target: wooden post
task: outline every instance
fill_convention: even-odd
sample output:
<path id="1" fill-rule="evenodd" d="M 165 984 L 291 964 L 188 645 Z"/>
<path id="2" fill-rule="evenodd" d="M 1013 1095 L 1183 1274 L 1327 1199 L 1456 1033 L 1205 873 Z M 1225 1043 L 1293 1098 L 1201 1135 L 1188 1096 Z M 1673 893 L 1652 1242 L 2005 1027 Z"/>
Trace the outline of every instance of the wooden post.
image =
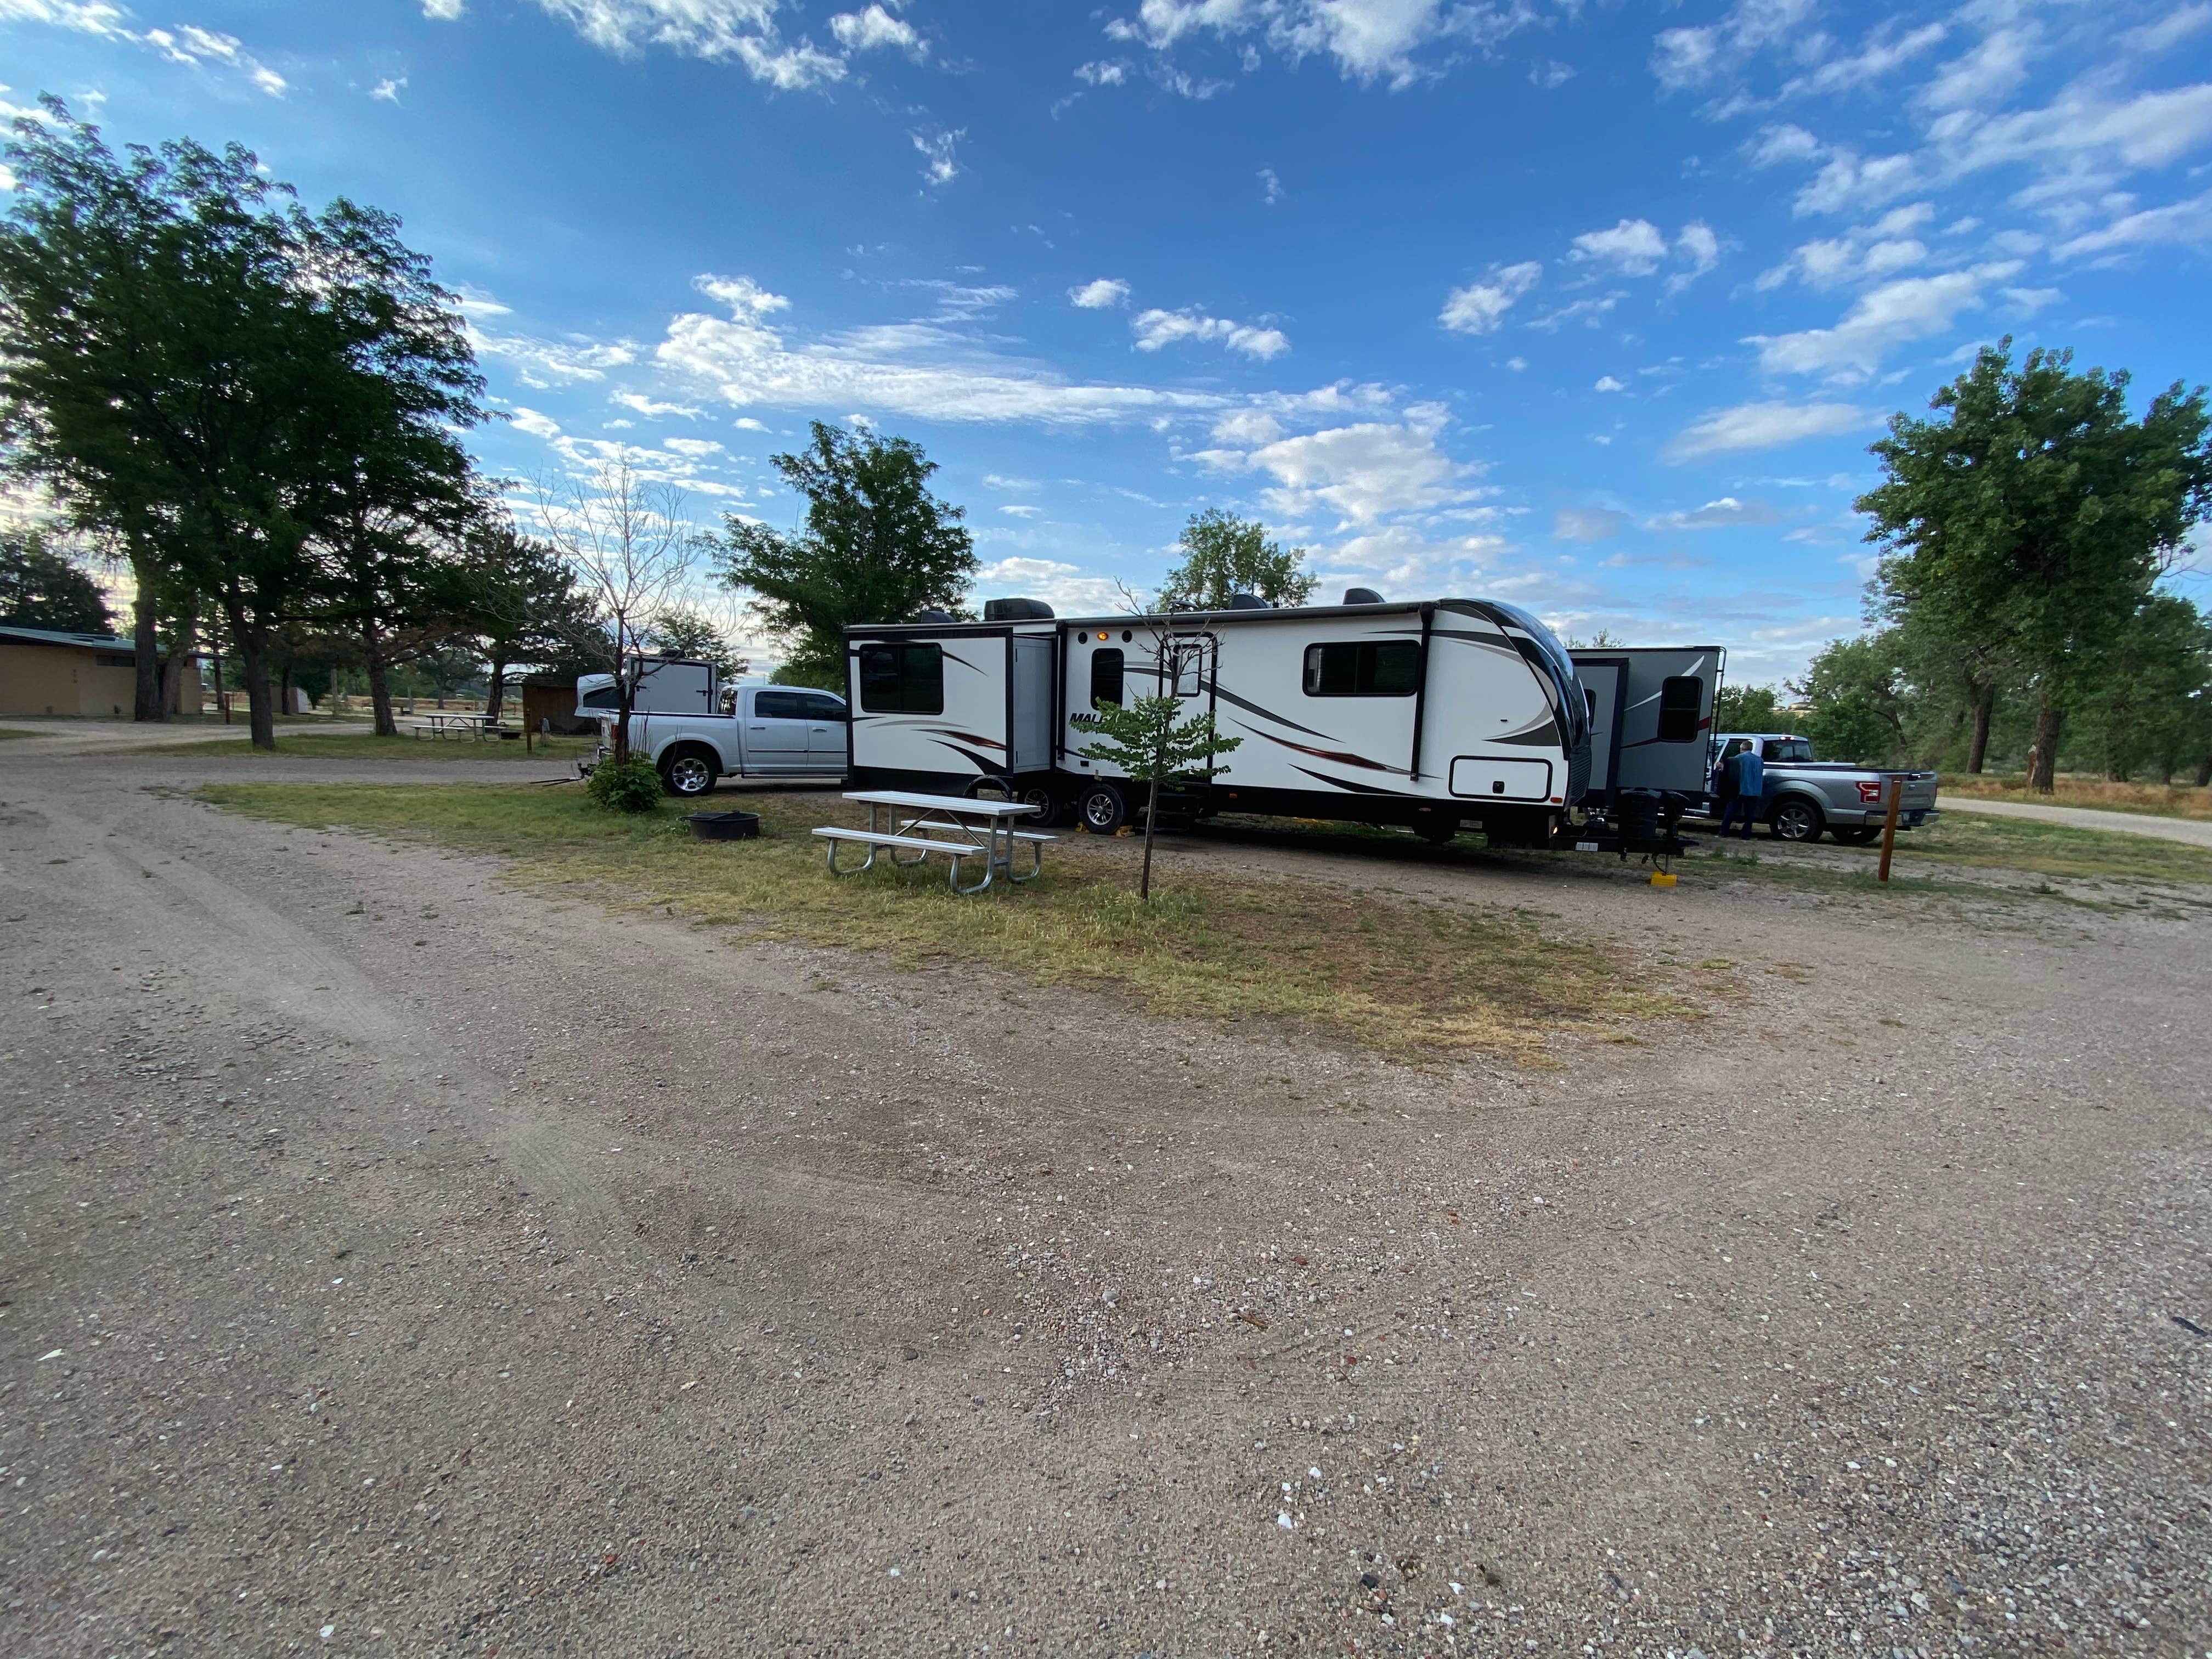
<path id="1" fill-rule="evenodd" d="M 1902 775 L 1892 775 L 1886 792 L 1887 804 L 1878 876 L 1879 880 L 1886 884 L 1890 878 L 1893 847 L 1901 799 L 1903 779 Z"/>

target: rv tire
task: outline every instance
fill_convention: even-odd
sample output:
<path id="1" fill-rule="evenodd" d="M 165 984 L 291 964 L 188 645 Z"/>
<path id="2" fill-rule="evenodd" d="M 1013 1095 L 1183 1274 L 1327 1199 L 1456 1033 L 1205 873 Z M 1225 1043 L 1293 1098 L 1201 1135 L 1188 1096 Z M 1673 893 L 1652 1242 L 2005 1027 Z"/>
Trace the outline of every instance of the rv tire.
<path id="1" fill-rule="evenodd" d="M 701 745 L 687 744 L 672 748 L 662 757 L 658 768 L 666 793 L 681 799 L 695 799 L 713 792 L 718 777 L 717 757 Z"/>
<path id="2" fill-rule="evenodd" d="M 1037 809 L 1029 823 L 1039 829 L 1051 827 L 1059 822 L 1065 805 L 1047 785 L 1031 784 L 1020 789 L 1018 798 L 1021 802 Z"/>
<path id="3" fill-rule="evenodd" d="M 1120 791 L 1110 784 L 1101 781 L 1093 783 L 1084 790 L 1079 801 L 1079 815 L 1084 828 L 1093 835 L 1114 835 L 1128 819 L 1127 806 Z"/>

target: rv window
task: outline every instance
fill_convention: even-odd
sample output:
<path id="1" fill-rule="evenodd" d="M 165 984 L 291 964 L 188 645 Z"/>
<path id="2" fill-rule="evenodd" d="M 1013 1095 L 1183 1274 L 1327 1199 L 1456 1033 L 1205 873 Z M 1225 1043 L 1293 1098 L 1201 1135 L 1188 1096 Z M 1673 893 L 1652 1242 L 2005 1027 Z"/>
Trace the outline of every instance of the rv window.
<path id="1" fill-rule="evenodd" d="M 1120 649 L 1098 649 L 1091 657 L 1090 680 L 1091 702 L 1093 708 L 1103 702 L 1121 706 L 1124 700 L 1124 654 Z"/>
<path id="2" fill-rule="evenodd" d="M 1406 696 L 1418 692 L 1421 681 L 1422 656 L 1420 645 L 1411 642 L 1353 641 L 1310 645 L 1305 651 L 1304 688 L 1309 696 Z"/>
<path id="3" fill-rule="evenodd" d="M 1698 738 L 1704 692 L 1702 681 L 1694 677 L 1672 677 L 1662 681 L 1656 742 L 1690 742 Z"/>
<path id="4" fill-rule="evenodd" d="M 943 653 L 936 643 L 869 644 L 858 650 L 861 707 L 869 713 L 943 714 Z"/>

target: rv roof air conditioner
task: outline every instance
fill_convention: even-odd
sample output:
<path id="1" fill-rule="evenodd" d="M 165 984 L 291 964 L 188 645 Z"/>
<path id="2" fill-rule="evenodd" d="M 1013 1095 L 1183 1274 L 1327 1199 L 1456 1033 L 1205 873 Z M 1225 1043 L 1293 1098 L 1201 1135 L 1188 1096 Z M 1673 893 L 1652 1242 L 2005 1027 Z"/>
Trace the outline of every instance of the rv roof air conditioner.
<path id="1" fill-rule="evenodd" d="M 1370 588 L 1360 586 L 1346 588 L 1341 602 L 1346 605 L 1379 605 L 1386 602 L 1380 593 Z"/>
<path id="2" fill-rule="evenodd" d="M 1229 607 L 1231 611 L 1251 611 L 1273 608 L 1266 599 L 1249 592 L 1232 592 L 1230 598 Z"/>
<path id="3" fill-rule="evenodd" d="M 983 609 L 983 619 L 987 622 L 1040 621 L 1054 619 L 1054 611 L 1048 603 L 1037 599 L 1013 597 L 986 600 Z"/>
<path id="4" fill-rule="evenodd" d="M 917 624 L 952 624 L 957 620 L 950 613 L 941 610 L 932 609 L 920 611 L 916 615 L 915 620 Z"/>

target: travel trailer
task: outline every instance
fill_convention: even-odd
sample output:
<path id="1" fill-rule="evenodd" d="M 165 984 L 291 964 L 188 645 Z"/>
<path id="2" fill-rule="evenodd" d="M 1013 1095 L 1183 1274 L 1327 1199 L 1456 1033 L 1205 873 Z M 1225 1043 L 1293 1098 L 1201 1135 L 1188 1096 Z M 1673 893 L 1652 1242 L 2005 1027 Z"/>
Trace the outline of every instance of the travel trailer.
<path id="1" fill-rule="evenodd" d="M 1494 845 L 1553 845 L 1603 764 L 1602 804 L 1644 790 L 1701 791 L 1720 652 L 1604 652 L 1592 665 L 1606 690 L 1603 749 L 1592 745 L 1595 702 L 1571 656 L 1538 618 L 1510 604 L 1468 598 L 1392 603 L 1356 587 L 1337 605 L 1274 608 L 1243 594 L 1225 611 L 1060 619 L 1037 599 L 992 599 L 979 623 L 936 615 L 912 623 L 847 629 L 853 786 L 956 793 L 1005 792 L 1035 804 L 1048 822 L 1073 816 L 1094 833 L 1111 833 L 1143 807 L 1141 789 L 1117 769 L 1086 757 L 1094 707 L 1172 689 L 1191 712 L 1212 712 L 1220 733 L 1241 739 L 1211 782 L 1177 788 L 1178 811 L 1281 814 L 1406 826 L 1437 841 L 1479 827 Z"/>

